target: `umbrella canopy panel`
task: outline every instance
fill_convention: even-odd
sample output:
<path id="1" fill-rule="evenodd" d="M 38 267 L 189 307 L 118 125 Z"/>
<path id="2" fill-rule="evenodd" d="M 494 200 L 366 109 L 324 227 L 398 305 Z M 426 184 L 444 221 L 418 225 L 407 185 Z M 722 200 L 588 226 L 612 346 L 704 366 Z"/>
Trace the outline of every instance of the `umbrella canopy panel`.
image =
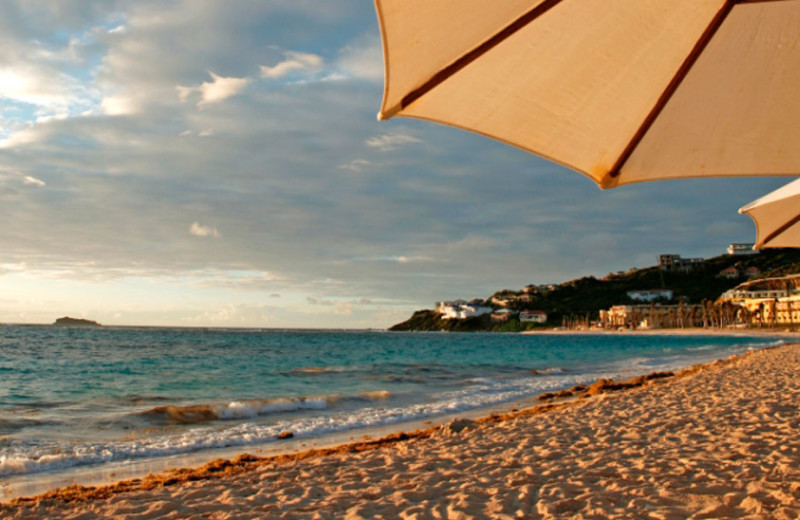
<path id="1" fill-rule="evenodd" d="M 751 217 L 756 225 L 757 237 L 756 248 L 769 247 L 797 247 L 800 242 L 800 178 L 741 208 L 739 212 L 744 213 Z"/>
<path id="2" fill-rule="evenodd" d="M 800 101 L 795 94 L 800 88 L 800 0 L 567 0 L 520 1 L 375 0 L 383 33 L 386 85 L 380 119 L 397 115 L 431 120 L 486 135 L 530 151 L 584 173 L 603 187 L 666 178 L 724 175 L 788 175 L 800 173 L 800 147 L 794 146 L 800 136 Z"/>
<path id="3" fill-rule="evenodd" d="M 621 182 L 628 172 L 639 181 L 671 177 L 682 172 L 694 172 L 699 176 L 764 175 L 800 175 L 800 45 L 800 2 L 786 0 L 737 5 L 731 12 L 623 168 L 620 176 Z"/>

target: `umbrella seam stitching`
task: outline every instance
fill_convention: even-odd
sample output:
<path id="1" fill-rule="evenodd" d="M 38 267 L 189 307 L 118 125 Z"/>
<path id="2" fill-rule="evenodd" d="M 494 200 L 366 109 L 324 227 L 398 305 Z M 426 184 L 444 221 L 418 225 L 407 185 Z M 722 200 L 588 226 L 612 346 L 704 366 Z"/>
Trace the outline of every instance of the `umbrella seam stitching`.
<path id="1" fill-rule="evenodd" d="M 528 25 L 554 7 L 563 0 L 545 0 L 518 18 L 494 35 L 435 74 L 419 87 L 406 94 L 400 102 L 400 110 L 404 109 L 428 92 L 445 81 L 452 76 L 520 30 Z"/>

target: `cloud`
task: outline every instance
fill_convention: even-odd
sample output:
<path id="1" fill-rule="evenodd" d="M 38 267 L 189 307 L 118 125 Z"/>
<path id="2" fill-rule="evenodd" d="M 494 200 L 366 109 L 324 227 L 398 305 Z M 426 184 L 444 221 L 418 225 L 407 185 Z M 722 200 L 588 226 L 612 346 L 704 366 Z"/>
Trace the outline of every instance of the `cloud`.
<path id="1" fill-rule="evenodd" d="M 363 159 L 356 159 L 340 165 L 338 168 L 356 172 L 362 171 L 365 167 L 370 166 L 373 162 Z"/>
<path id="2" fill-rule="evenodd" d="M 433 261 L 433 258 L 425 256 L 408 256 L 400 255 L 398 256 L 388 256 L 366 257 L 357 257 L 352 260 L 356 262 L 378 262 L 391 263 L 406 264 L 414 262 L 429 262 Z"/>
<path id="3" fill-rule="evenodd" d="M 382 46 L 378 37 L 372 33 L 355 42 L 342 48 L 339 52 L 336 65 L 338 69 L 344 71 L 346 77 L 362 79 L 378 83 L 383 81 L 384 77 Z"/>
<path id="4" fill-rule="evenodd" d="M 27 185 L 33 185 L 38 187 L 42 187 L 46 185 L 47 184 L 43 181 L 34 177 L 30 176 L 25 176 L 23 182 Z"/>
<path id="5" fill-rule="evenodd" d="M 81 84 L 78 80 L 47 64 L 46 63 L 17 63 L 5 66 L 0 72 L 0 98 L 22 105 L 23 112 L 33 110 L 25 119 L 43 118 L 57 116 L 63 117 L 80 114 L 94 105 L 99 94 L 93 87 Z M 9 114 L 9 107 L 4 107 L 1 111 Z M 26 110 L 25 105 L 29 106 Z"/>
<path id="6" fill-rule="evenodd" d="M 354 304 L 351 302 L 337 302 L 334 308 L 334 314 L 340 316 L 348 316 L 352 315 L 354 308 Z"/>
<path id="7" fill-rule="evenodd" d="M 471 233 L 466 236 L 457 240 L 447 242 L 444 246 L 448 251 L 461 252 L 483 250 L 487 251 L 496 250 L 501 246 L 501 244 L 497 237 L 486 235 L 480 235 Z"/>
<path id="8" fill-rule="evenodd" d="M 0 199 L 4 225 L 0 227 L 3 263 L 26 263 L 26 274 L 47 269 L 67 286 L 89 280 L 127 280 L 119 295 L 155 275 L 158 282 L 147 286 L 145 308 L 165 286 L 193 294 L 191 310 L 177 298 L 181 313 L 136 314 L 142 323 L 182 323 L 180 315 L 199 315 L 203 297 L 214 312 L 228 302 L 272 303 L 296 313 L 290 317 L 265 310 L 275 324 L 350 326 L 368 318 L 367 326 L 388 325 L 441 298 L 486 296 L 495 289 L 622 269 L 667 251 L 695 257 L 723 251 L 727 243 L 752 239 L 752 221 L 735 213 L 738 207 L 786 181 L 778 179 L 726 179 L 645 184 L 603 192 L 579 175 L 518 150 L 468 133 L 420 121 L 377 123 L 374 117 L 382 95 L 379 36 L 372 9 L 353 9 L 353 0 L 202 1 L 8 0 L 0 4 L 0 60 L 15 97 L 0 100 Z M 352 316 L 333 318 L 334 304 L 310 308 L 306 294 L 324 302 L 353 302 Z M 583 238 L 611 232 L 618 248 L 596 253 L 597 243 Z M 24 182 L 25 176 L 48 182 L 45 189 Z M 255 308 L 250 323 L 262 323 L 260 309 Z M 718 234 L 697 222 L 715 223 Z M 362 299 L 378 302 L 366 311 Z M 239 323 L 233 314 L 219 318 Z"/>
<path id="9" fill-rule="evenodd" d="M 270 325 L 271 319 L 281 310 L 264 304 L 226 304 L 214 309 L 192 316 L 186 318 L 185 322 L 202 324 L 211 323 L 216 325 L 225 324 L 240 324 L 244 326 L 263 325 Z"/>
<path id="10" fill-rule="evenodd" d="M 268 272 L 262 272 L 247 270 L 224 270 L 209 268 L 186 273 L 183 281 L 187 281 L 192 285 L 200 287 L 214 287 L 234 289 L 239 290 L 256 291 L 275 290 L 280 283 L 284 281 L 282 277 L 274 273 Z"/>
<path id="11" fill-rule="evenodd" d="M 199 93 L 199 100 L 196 106 L 201 106 L 212 103 L 217 103 L 240 93 L 250 82 L 251 78 L 223 77 L 209 71 L 212 81 L 203 83 L 196 87 L 177 86 L 178 96 L 180 100 L 185 102 L 195 95 Z"/>
<path id="12" fill-rule="evenodd" d="M 128 115 L 136 112 L 137 108 L 134 100 L 126 96 L 108 96 L 103 98 L 100 104 L 105 114 L 113 116 L 118 115 Z"/>
<path id="13" fill-rule="evenodd" d="M 221 236 L 215 227 L 204 226 L 199 224 L 198 222 L 193 222 L 190 227 L 190 234 L 194 236 L 203 237 L 209 237 L 218 238 Z"/>
<path id="14" fill-rule="evenodd" d="M 395 133 L 391 134 L 385 134 L 372 137 L 366 140 L 365 143 L 368 147 L 384 152 L 395 150 L 409 145 L 422 142 L 419 138 L 403 133 Z"/>
<path id="15" fill-rule="evenodd" d="M 324 61 L 321 56 L 315 54 L 290 51 L 284 53 L 285 59 L 272 67 L 262 65 L 260 68 L 262 78 L 269 79 L 279 79 L 294 73 L 312 74 L 318 72 L 322 68 Z"/>
<path id="16" fill-rule="evenodd" d="M 308 296 L 305 301 L 310 305 L 328 307 L 332 308 L 332 314 L 338 316 L 348 316 L 352 315 L 357 303 L 360 305 L 362 300 L 358 302 L 346 301 L 322 300 Z"/>

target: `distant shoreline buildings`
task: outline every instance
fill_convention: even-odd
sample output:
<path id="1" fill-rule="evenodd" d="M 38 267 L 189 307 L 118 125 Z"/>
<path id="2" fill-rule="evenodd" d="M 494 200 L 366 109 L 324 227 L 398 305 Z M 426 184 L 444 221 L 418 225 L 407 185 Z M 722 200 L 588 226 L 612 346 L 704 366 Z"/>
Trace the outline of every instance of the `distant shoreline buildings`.
<path id="1" fill-rule="evenodd" d="M 464 319 L 491 314 L 491 320 L 497 322 L 506 322 L 515 317 L 519 319 L 520 323 L 530 323 L 543 324 L 547 322 L 547 313 L 540 310 L 528 310 L 514 311 L 510 309 L 503 308 L 497 309 L 486 305 L 480 300 L 476 300 L 469 302 L 462 300 L 456 300 L 452 301 L 441 301 L 436 303 L 435 311 L 440 315 L 442 320 L 460 319 Z M 493 303 L 500 305 L 498 302 Z"/>
<path id="2" fill-rule="evenodd" d="M 453 301 L 442 301 L 436 303 L 436 312 L 440 314 L 443 319 L 465 319 L 491 313 L 494 309 L 491 307 L 483 305 L 482 302 L 468 302 L 464 300 L 457 300 Z"/>
<path id="3" fill-rule="evenodd" d="M 632 288 L 628 285 L 622 297 L 610 287 L 615 297 L 624 301 L 605 309 L 592 310 L 592 316 L 584 311 L 571 312 L 555 306 L 554 319 L 561 319 L 564 328 L 596 329 L 641 328 L 742 327 L 776 325 L 800 325 L 800 274 L 777 278 L 757 279 L 761 274 L 760 264 L 745 258 L 731 259 L 729 266 L 719 269 L 727 263 L 725 254 L 714 258 L 710 265 L 704 258 L 684 258 L 677 254 L 659 254 L 657 269 L 664 272 L 660 277 L 662 288 L 651 288 L 659 283 L 657 278 L 636 275 L 643 269 L 632 268 L 625 272 L 610 273 L 603 282 L 615 282 L 626 275 L 652 287 L 645 289 Z M 548 314 L 541 310 L 531 310 L 525 306 L 546 305 L 551 293 L 558 294 L 598 282 L 591 276 L 559 284 L 530 284 L 519 290 L 505 289 L 497 292 L 487 299 L 459 300 L 437 302 L 435 311 L 442 320 L 462 320 L 489 315 L 485 323 L 503 324 L 516 319 L 521 324 L 547 325 Z M 689 303 L 686 296 L 676 296 L 676 291 L 665 287 L 665 279 L 675 278 L 665 273 L 676 273 L 678 281 L 687 276 L 700 277 L 696 283 L 714 279 L 749 280 L 718 296 L 706 294 L 700 303 Z M 760 254 L 751 243 L 731 243 L 726 250 L 729 257 L 742 257 Z M 679 295 L 686 293 L 685 288 L 677 287 Z"/>

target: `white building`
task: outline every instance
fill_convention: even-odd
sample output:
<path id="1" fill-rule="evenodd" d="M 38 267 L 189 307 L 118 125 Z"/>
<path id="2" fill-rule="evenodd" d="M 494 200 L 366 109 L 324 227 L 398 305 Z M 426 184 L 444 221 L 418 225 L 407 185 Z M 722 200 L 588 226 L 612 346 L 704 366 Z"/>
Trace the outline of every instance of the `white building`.
<path id="1" fill-rule="evenodd" d="M 733 243 L 728 246 L 727 251 L 728 254 L 737 256 L 742 255 L 753 255 L 761 252 L 758 250 L 754 250 L 753 248 L 755 244 L 753 243 Z"/>
<path id="2" fill-rule="evenodd" d="M 650 290 L 633 290 L 627 292 L 628 297 L 634 300 L 640 301 L 651 302 L 658 299 L 662 299 L 671 300 L 673 297 L 673 291 L 666 289 L 652 289 Z"/>
<path id="3" fill-rule="evenodd" d="M 509 305 L 513 300 L 510 298 L 504 297 L 492 296 L 491 301 L 493 303 L 500 306 L 505 307 Z"/>
<path id="4" fill-rule="evenodd" d="M 491 315 L 491 320 L 498 322 L 506 322 L 517 313 L 509 309 L 500 309 L 495 311 Z"/>
<path id="5" fill-rule="evenodd" d="M 457 300 L 450 302 L 437 302 L 436 311 L 441 315 L 442 319 L 464 319 L 490 313 L 494 310 L 490 307 L 467 302 L 463 300 Z"/>
<path id="6" fill-rule="evenodd" d="M 547 315 L 544 311 L 538 310 L 534 310 L 530 311 L 521 311 L 519 315 L 519 320 L 523 323 L 546 323 L 547 319 Z"/>

